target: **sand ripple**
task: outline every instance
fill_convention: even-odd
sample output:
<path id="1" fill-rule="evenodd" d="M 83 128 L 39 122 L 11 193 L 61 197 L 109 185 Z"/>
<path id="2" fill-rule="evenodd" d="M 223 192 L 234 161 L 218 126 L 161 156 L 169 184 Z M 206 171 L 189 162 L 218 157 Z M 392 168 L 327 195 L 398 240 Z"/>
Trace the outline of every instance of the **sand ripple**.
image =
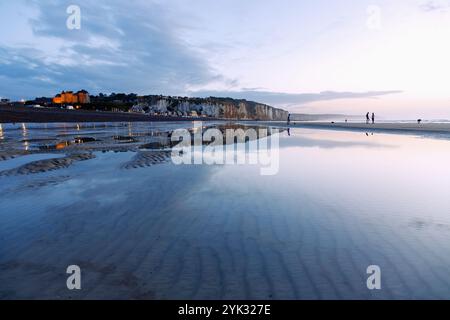
<path id="1" fill-rule="evenodd" d="M 6 170 L 0 172 L 0 176 L 29 175 L 27 174 L 41 173 L 55 170 L 68 167 L 74 163 L 74 162 L 83 161 L 95 158 L 95 155 L 91 153 L 85 153 L 81 154 L 71 154 L 65 157 L 61 158 L 57 158 L 42 160 L 31 162 L 14 169 Z"/>
<path id="2" fill-rule="evenodd" d="M 130 169 L 142 167 L 147 167 L 158 164 L 167 162 L 171 156 L 171 151 L 139 151 L 133 158 L 133 159 L 126 163 L 121 167 L 124 169 Z"/>

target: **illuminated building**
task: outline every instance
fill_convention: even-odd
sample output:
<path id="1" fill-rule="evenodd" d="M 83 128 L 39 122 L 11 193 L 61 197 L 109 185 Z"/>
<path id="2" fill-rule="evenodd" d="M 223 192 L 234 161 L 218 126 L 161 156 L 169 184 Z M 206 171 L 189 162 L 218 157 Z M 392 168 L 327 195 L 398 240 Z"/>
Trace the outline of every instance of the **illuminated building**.
<path id="1" fill-rule="evenodd" d="M 90 102 L 90 97 L 88 92 L 84 90 L 82 90 L 75 93 L 71 91 L 64 91 L 61 93 L 56 95 L 53 99 L 53 103 L 58 104 L 89 104 Z"/>

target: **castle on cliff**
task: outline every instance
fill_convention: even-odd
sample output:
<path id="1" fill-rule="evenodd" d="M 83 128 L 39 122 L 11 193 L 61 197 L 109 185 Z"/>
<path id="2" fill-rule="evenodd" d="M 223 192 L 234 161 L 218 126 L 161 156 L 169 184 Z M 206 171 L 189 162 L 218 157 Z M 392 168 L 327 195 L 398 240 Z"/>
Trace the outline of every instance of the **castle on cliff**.
<path id="1" fill-rule="evenodd" d="M 86 90 L 82 90 L 75 93 L 72 92 L 74 91 L 62 91 L 62 93 L 56 95 L 53 99 L 53 103 L 58 104 L 89 104 L 90 102 L 90 98 L 89 94 Z"/>

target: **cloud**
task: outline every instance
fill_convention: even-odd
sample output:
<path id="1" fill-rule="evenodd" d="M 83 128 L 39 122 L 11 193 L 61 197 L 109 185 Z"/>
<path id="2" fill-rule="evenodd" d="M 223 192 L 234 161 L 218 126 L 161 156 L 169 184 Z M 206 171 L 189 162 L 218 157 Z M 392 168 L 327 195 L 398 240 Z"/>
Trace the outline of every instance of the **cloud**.
<path id="1" fill-rule="evenodd" d="M 204 97 L 213 96 L 220 96 L 240 99 L 244 99 L 256 101 L 276 106 L 294 106 L 303 105 L 312 102 L 333 100 L 342 99 L 371 98 L 375 98 L 386 95 L 402 93 L 402 91 L 395 90 L 385 91 L 350 92 L 342 92 L 326 91 L 318 93 L 298 93 L 300 94 L 273 92 L 256 90 L 245 90 L 241 91 L 199 91 L 191 92 L 192 95 L 196 95 Z"/>
<path id="2" fill-rule="evenodd" d="M 0 45 L 0 77 L 2 84 L 0 95 L 18 98 L 52 94 L 59 90 L 84 88 L 95 92 L 130 91 L 140 93 L 156 92 L 161 93 L 174 93 L 181 92 L 190 86 L 200 86 L 209 82 L 225 80 L 211 69 L 204 59 L 183 42 L 178 36 L 179 25 L 171 19 L 162 6 L 144 1 L 136 1 L 124 7 L 122 1 L 113 0 L 100 4 L 90 1 L 76 1 L 81 8 L 81 30 L 70 30 L 66 28 L 67 7 L 70 3 L 63 1 L 38 0 L 28 2 L 39 14 L 29 21 L 33 32 L 33 39 L 19 47 Z M 41 47 L 31 42 L 42 39 Z"/>

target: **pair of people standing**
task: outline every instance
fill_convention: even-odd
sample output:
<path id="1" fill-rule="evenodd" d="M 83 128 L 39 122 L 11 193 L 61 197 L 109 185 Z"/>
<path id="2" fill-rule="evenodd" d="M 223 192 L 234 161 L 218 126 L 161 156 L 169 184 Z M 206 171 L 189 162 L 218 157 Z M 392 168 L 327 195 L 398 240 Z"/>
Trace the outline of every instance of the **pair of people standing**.
<path id="1" fill-rule="evenodd" d="M 367 112 L 366 117 L 366 123 L 369 124 L 371 119 L 372 123 L 373 125 L 375 122 L 375 115 L 373 112 L 370 118 L 370 114 L 371 113 Z"/>

